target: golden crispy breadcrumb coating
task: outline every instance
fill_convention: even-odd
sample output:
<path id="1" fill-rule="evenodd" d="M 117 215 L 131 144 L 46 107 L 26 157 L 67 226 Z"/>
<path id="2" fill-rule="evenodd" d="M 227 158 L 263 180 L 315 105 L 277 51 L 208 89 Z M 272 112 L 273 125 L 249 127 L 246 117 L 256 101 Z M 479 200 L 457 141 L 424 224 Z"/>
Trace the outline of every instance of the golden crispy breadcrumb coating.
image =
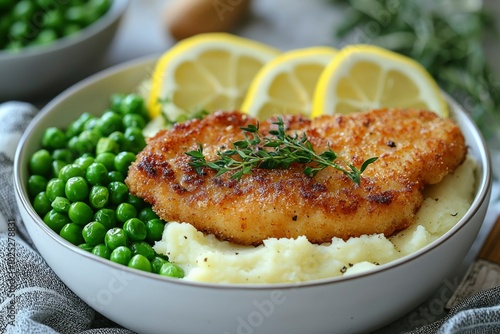
<path id="1" fill-rule="evenodd" d="M 151 203 L 155 212 L 166 221 L 188 222 L 201 231 L 214 234 L 219 238 L 246 245 L 257 245 L 267 238 L 293 238 L 304 235 L 313 243 L 330 242 L 333 236 L 345 239 L 366 234 L 382 233 L 388 236 L 410 225 L 423 200 L 422 191 L 427 184 L 437 183 L 464 161 L 467 149 L 463 135 L 457 125 L 450 119 L 441 119 L 434 112 L 414 110 L 384 109 L 349 115 L 322 116 L 312 120 L 296 115 L 283 115 L 287 130 L 291 133 L 305 133 L 318 154 L 330 148 L 342 158 L 358 167 L 368 158 L 379 157 L 363 172 L 359 186 L 335 168 L 326 168 L 313 177 L 305 176 L 302 165 L 294 164 L 288 169 L 280 170 L 255 169 L 251 175 L 245 175 L 239 180 L 230 179 L 230 172 L 217 177 L 215 171 L 205 167 L 201 176 L 189 165 L 190 159 L 185 152 L 197 149 L 200 142 L 207 160 L 217 160 L 217 151 L 232 148 L 232 143 L 244 138 L 240 127 L 258 122 L 253 118 L 238 112 L 217 112 L 202 120 L 194 120 L 179 124 L 170 130 L 163 130 L 149 140 L 147 147 L 139 154 L 129 170 L 126 182 L 131 192 Z M 260 132 L 267 134 L 276 118 L 260 123 Z"/>

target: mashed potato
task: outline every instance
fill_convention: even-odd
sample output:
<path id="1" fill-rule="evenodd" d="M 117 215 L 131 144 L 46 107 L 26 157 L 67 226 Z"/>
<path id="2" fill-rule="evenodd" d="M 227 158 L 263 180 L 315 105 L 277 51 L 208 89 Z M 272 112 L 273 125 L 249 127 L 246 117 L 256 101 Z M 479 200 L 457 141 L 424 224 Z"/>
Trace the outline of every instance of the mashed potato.
<path id="1" fill-rule="evenodd" d="M 222 283 L 277 283 L 305 281 L 350 274 L 368 270 L 414 252 L 440 237 L 458 222 L 470 206 L 474 196 L 475 184 L 474 172 L 476 163 L 469 157 L 454 173 L 448 176 L 440 184 L 428 187 L 425 192 L 425 200 L 417 215 L 415 223 L 405 230 L 389 238 L 381 234 L 363 236 L 346 240 L 335 238 L 330 243 L 318 245 L 310 243 L 304 236 L 294 239 L 277 239 L 273 238 L 265 240 L 263 245 L 255 247 L 238 245 L 216 239 L 213 235 L 206 235 L 196 230 L 191 224 L 173 222 L 167 223 L 162 238 L 153 248 L 159 253 L 167 255 L 171 261 L 181 266 L 186 272 L 185 280 Z"/>

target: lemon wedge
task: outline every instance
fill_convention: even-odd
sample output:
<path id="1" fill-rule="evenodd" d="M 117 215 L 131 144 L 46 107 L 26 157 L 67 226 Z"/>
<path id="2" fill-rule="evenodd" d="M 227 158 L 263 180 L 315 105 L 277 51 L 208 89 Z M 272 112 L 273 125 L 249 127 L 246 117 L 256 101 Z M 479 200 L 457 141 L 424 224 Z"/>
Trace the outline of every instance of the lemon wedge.
<path id="1" fill-rule="evenodd" d="M 324 69 L 332 60 L 337 53 L 336 49 L 328 47 L 312 47 L 308 48 L 292 50 L 279 55 L 262 67 L 251 83 L 240 110 L 259 119 L 266 119 L 275 114 L 302 114 L 311 117 L 313 94 L 320 75 Z"/>
<path id="2" fill-rule="evenodd" d="M 180 116 L 203 110 L 210 112 L 222 109 L 228 110 L 239 109 L 252 79 L 261 67 L 281 52 L 262 43 L 225 33 L 207 33 L 193 36 L 179 42 L 160 57 L 155 67 L 151 80 L 151 89 L 148 104 L 148 109 L 152 120 L 162 112 L 174 119 Z"/>
<path id="3" fill-rule="evenodd" d="M 379 108 L 415 108 L 433 111 L 443 118 L 448 116 L 447 104 L 436 82 L 423 66 L 410 58 L 379 47 L 366 45 L 353 45 L 343 48 L 321 74 L 313 98 L 313 107 L 312 118 L 324 114 L 347 114 Z"/>

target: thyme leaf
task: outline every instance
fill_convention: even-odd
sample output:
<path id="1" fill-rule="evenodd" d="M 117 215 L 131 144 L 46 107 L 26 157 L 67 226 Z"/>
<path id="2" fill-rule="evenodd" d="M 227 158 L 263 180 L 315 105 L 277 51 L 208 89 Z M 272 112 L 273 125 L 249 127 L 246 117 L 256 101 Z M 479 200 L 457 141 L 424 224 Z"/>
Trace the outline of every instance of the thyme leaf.
<path id="1" fill-rule="evenodd" d="M 185 152 L 191 159 L 189 164 L 199 174 L 203 174 L 203 168 L 207 167 L 217 171 L 216 177 L 230 171 L 234 172 L 230 179 L 241 179 L 244 175 L 251 174 L 255 168 L 266 169 L 286 169 L 295 163 L 303 165 L 303 173 L 310 177 L 316 176 L 318 172 L 328 167 L 333 167 L 348 176 L 355 184 L 360 184 L 360 174 L 372 163 L 376 161 L 378 157 L 373 157 L 365 161 L 359 169 L 353 165 L 341 160 L 331 148 L 319 154 L 315 152 L 305 133 L 299 134 L 287 134 L 283 119 L 279 116 L 277 121 L 272 124 L 277 125 L 277 129 L 269 131 L 269 136 L 264 136 L 259 130 L 259 123 L 240 128 L 244 133 L 244 140 L 233 142 L 233 149 L 221 150 L 217 152 L 219 159 L 214 161 L 207 161 L 203 153 L 203 147 L 200 143 L 197 150 Z M 338 160 L 344 162 L 339 164 Z"/>

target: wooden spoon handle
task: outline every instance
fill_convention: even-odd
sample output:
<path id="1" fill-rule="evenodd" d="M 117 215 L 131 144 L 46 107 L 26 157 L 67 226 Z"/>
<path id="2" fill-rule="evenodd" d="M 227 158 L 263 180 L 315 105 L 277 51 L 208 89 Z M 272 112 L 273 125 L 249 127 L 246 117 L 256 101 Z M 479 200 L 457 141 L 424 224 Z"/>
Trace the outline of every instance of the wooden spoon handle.
<path id="1" fill-rule="evenodd" d="M 478 255 L 478 259 L 488 260 L 495 263 L 500 264 L 500 215 L 496 221 L 485 242 Z"/>

